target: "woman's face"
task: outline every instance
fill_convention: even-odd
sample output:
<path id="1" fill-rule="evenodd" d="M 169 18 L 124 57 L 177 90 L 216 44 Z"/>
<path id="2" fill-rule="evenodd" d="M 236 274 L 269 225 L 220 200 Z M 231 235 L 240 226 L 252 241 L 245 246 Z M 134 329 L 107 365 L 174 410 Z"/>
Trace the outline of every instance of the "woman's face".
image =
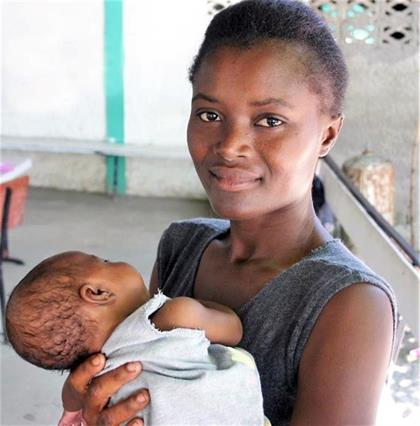
<path id="1" fill-rule="evenodd" d="M 307 203 L 318 158 L 328 152 L 338 134 L 342 119 L 334 119 L 321 112 L 323 99 L 310 89 L 305 78 L 305 68 L 296 50 L 287 45 L 275 42 L 260 44 L 250 49 L 241 49 L 233 47 L 220 47 L 204 59 L 195 77 L 191 113 L 188 126 L 188 145 L 195 167 L 215 212 L 222 217 L 237 220 L 250 219 L 281 210 Z"/>

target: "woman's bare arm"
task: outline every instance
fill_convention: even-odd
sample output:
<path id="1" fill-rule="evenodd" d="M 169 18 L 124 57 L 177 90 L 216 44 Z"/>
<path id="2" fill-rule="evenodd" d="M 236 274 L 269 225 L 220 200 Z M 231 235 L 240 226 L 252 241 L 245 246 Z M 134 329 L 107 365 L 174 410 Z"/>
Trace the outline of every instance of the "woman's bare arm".
<path id="1" fill-rule="evenodd" d="M 306 425 L 374 425 L 378 402 L 385 380 L 391 352 L 393 327 L 393 321 L 390 301 L 383 291 L 371 285 L 355 284 L 340 292 L 333 297 L 322 312 L 308 340 L 299 366 L 297 398 L 291 424 L 295 426 Z"/>

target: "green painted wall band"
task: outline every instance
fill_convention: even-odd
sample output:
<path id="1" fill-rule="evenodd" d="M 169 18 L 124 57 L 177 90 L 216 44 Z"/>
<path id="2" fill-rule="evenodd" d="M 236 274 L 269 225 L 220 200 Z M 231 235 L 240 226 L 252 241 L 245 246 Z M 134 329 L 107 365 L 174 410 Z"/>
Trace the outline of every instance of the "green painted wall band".
<path id="1" fill-rule="evenodd" d="M 123 25 L 123 0 L 104 0 L 104 69 L 106 112 L 106 135 L 108 140 L 119 144 L 123 144 L 125 140 L 124 127 L 124 76 Z M 121 194 L 125 193 L 126 187 L 125 162 L 125 158 L 119 157 L 108 156 L 106 161 L 107 175 L 107 188 L 108 192 Z"/>

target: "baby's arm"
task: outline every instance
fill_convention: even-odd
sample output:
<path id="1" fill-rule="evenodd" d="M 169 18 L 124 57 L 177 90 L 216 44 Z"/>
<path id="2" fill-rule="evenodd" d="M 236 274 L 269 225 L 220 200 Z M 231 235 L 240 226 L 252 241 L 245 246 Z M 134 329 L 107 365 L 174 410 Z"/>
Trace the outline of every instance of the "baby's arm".
<path id="1" fill-rule="evenodd" d="M 171 330 L 175 328 L 184 328 L 203 329 L 208 339 L 213 343 L 218 343 L 230 345 L 234 345 L 238 344 L 242 337 L 242 325 L 240 319 L 233 310 L 225 306 L 212 302 L 199 301 L 188 297 L 178 297 L 167 301 L 152 317 L 152 321 L 159 330 Z"/>

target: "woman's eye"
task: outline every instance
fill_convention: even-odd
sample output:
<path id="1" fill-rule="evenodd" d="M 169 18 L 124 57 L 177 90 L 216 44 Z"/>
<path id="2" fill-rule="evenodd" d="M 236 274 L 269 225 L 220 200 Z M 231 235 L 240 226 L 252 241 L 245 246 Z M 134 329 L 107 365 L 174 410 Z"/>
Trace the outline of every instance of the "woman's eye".
<path id="1" fill-rule="evenodd" d="M 213 112 L 206 111 L 198 114 L 198 116 L 202 121 L 209 122 L 221 121 L 219 116 L 218 114 Z"/>
<path id="2" fill-rule="evenodd" d="M 284 123 L 283 120 L 280 119 L 275 117 L 267 117 L 260 120 L 256 123 L 257 126 L 268 127 L 277 127 L 283 124 Z"/>

